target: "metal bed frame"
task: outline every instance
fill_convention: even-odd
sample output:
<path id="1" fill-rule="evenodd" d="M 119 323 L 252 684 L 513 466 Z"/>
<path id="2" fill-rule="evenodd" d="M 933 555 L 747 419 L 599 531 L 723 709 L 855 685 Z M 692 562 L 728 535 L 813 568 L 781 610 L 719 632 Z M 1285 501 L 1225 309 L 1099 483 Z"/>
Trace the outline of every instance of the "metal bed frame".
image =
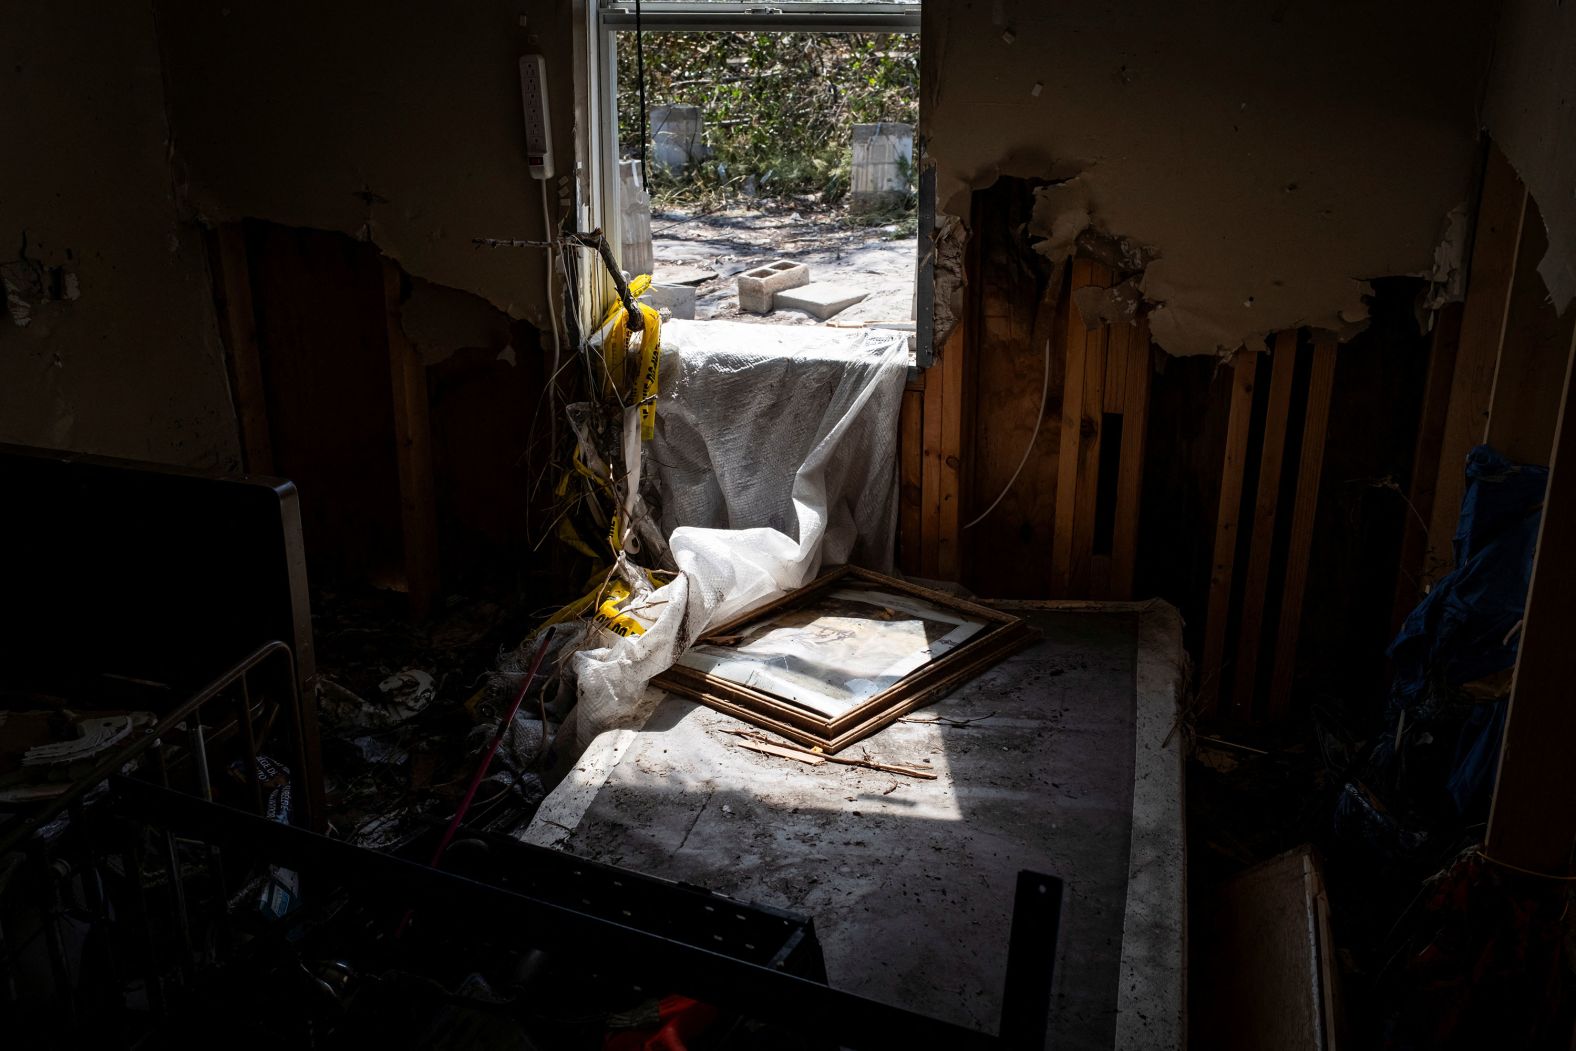
<path id="1" fill-rule="evenodd" d="M 257 670 L 275 661 L 287 672 L 294 786 L 319 775 L 304 766 L 291 650 L 282 642 L 268 643 L 197 692 L 140 736 L 99 762 L 69 790 L 0 838 L 0 860 L 40 848 L 39 830 L 68 812 L 85 830 L 77 843 L 85 870 L 102 865 L 116 844 L 96 840 L 84 815 L 84 802 L 97 786 L 108 783 L 107 799 L 91 808 L 143 837 L 127 842 L 158 843 L 169 871 L 167 906 L 178 926 L 177 961 L 155 959 L 158 941 L 141 863 L 127 863 L 125 876 L 134 900 L 125 917 L 95 898 L 89 910 L 115 924 L 140 920 L 147 939 L 149 1004 L 156 1019 L 170 1008 L 163 976 L 186 980 L 203 966 L 193 935 L 194 905 L 186 892 L 177 840 L 206 848 L 213 927 L 229 945 L 235 922 L 224 891 L 226 858 L 288 866 L 309 880 L 347 888 L 358 898 L 436 918 L 435 928 L 561 955 L 586 965 L 613 960 L 639 989 L 678 993 L 847 1047 L 938 1046 L 972 1051 L 1039 1051 L 1045 1043 L 1062 901 L 1062 882 L 1054 876 L 1025 871 L 1018 877 L 998 1035 L 986 1033 L 828 987 L 811 917 L 733 900 L 706 891 L 491 834 L 467 831 L 507 864 L 500 882 L 483 882 L 340 841 L 267 816 L 258 780 L 258 718 L 272 725 L 267 706 L 254 704 L 250 682 Z M 212 750 L 236 744 L 249 769 L 251 812 L 215 802 L 209 767 Z M 231 714 L 205 724 L 204 714 L 228 696 Z M 56 976 L 69 982 L 69 970 L 56 950 Z M 105 892 L 96 879 L 84 879 L 91 899 Z"/>

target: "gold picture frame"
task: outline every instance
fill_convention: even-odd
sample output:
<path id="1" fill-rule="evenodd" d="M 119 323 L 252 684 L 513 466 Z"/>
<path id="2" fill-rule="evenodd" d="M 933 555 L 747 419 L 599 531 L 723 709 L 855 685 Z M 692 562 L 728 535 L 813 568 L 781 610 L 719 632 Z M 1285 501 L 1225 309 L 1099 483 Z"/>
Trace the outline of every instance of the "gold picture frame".
<path id="1" fill-rule="evenodd" d="M 652 684 L 777 733 L 797 743 L 833 754 L 945 693 L 1030 642 L 1034 634 L 1021 617 L 869 571 L 845 565 L 778 599 L 710 630 Z"/>

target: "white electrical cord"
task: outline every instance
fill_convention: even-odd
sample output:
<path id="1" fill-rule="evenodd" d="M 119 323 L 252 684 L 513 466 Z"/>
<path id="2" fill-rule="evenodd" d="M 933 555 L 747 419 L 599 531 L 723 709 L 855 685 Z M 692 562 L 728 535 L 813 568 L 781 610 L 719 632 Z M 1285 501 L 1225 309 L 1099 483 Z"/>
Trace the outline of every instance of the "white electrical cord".
<path id="1" fill-rule="evenodd" d="M 561 352 L 559 326 L 555 298 L 554 280 L 556 269 L 555 252 L 550 250 L 545 253 L 546 290 L 553 335 L 553 353 L 551 367 L 548 372 L 547 390 L 549 411 L 550 433 L 556 432 L 556 402 L 554 388 Z M 546 178 L 540 181 L 544 226 L 544 241 L 551 243 L 556 239 L 549 204 Z"/>
<path id="2" fill-rule="evenodd" d="M 1044 378 L 1042 385 L 1042 394 L 1033 431 L 1017 467 L 999 495 L 995 499 L 980 515 L 962 527 L 964 529 L 972 528 L 987 517 L 1005 497 L 1011 489 L 1033 451 L 1045 412 L 1045 404 L 1048 397 L 1051 368 L 1051 342 L 1047 337 L 1045 348 Z"/>

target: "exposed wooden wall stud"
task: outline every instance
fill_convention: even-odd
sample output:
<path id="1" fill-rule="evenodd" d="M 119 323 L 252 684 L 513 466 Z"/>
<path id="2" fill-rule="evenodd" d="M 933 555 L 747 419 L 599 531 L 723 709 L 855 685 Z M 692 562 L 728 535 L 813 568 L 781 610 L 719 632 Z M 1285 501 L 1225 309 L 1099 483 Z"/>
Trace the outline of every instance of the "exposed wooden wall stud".
<path id="1" fill-rule="evenodd" d="M 1314 529 L 1336 362 L 1336 341 L 1332 335 L 1321 333 L 1314 336 L 1312 369 L 1309 380 L 1289 541 L 1269 696 L 1269 716 L 1272 721 L 1288 713 Z"/>

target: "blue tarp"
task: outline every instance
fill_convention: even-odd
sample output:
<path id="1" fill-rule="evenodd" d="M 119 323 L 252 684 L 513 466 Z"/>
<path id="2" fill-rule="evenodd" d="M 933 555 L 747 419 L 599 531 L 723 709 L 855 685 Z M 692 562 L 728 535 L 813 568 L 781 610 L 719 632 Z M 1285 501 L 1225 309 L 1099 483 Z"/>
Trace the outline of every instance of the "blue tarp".
<path id="1" fill-rule="evenodd" d="M 1472 449 L 1467 462 L 1467 487 L 1454 539 L 1456 569 L 1440 580 L 1408 617 L 1388 651 L 1396 669 L 1387 716 L 1393 724 L 1402 712 L 1425 723 L 1441 713 L 1436 687 L 1455 687 L 1513 667 L 1519 639 L 1512 633 L 1523 615 L 1548 475 L 1547 468 L 1515 464 L 1484 444 Z M 1475 801 L 1484 798 L 1493 778 L 1503 725 L 1505 701 L 1473 706 L 1462 727 L 1446 788 L 1460 812 L 1467 812 Z"/>

